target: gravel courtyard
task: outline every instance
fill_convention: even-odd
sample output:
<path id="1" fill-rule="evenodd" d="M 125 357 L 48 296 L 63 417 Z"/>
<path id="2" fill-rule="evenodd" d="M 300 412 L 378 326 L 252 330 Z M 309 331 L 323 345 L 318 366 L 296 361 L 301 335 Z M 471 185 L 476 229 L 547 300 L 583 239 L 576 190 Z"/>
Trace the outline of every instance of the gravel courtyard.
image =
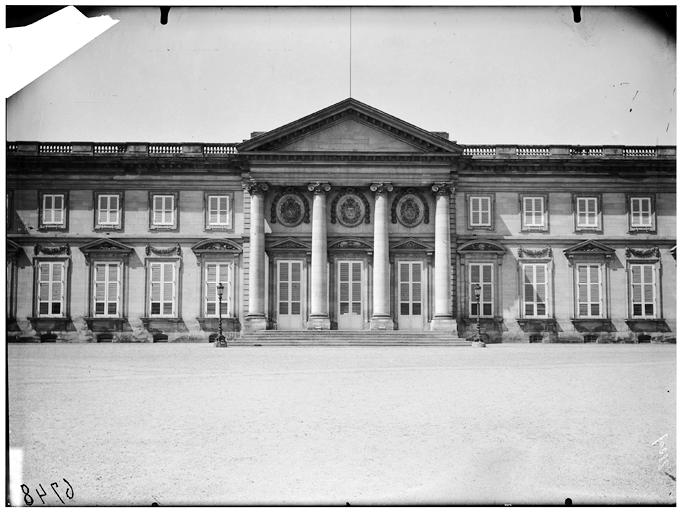
<path id="1" fill-rule="evenodd" d="M 574 504 L 675 503 L 675 454 L 676 348 L 672 345 L 493 345 L 483 349 L 464 347 L 249 347 L 219 349 L 207 344 L 13 344 L 8 347 L 9 447 L 23 449 L 23 483 L 32 489 L 66 478 L 75 491 L 69 505 L 274 504 L 563 504 L 568 497 Z M 670 461 L 664 464 L 664 448 L 652 444 L 663 435 Z"/>

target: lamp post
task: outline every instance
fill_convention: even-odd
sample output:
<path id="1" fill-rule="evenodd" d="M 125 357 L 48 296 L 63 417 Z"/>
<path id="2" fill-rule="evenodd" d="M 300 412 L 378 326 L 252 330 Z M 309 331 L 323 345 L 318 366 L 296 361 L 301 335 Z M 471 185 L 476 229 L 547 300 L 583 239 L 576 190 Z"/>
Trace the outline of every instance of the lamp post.
<path id="1" fill-rule="evenodd" d="M 482 340 L 480 336 L 480 329 L 481 307 L 481 285 L 476 283 L 474 286 L 474 292 L 477 308 L 476 323 L 475 336 L 474 334 L 473 345 L 480 347 L 485 347 L 485 344 Z"/>
<path id="2" fill-rule="evenodd" d="M 222 325 L 222 310 L 221 306 L 224 289 L 224 285 L 220 282 L 217 287 L 218 301 L 218 311 L 219 315 L 218 332 L 217 346 L 226 346 L 226 342 L 225 338 L 223 334 Z"/>

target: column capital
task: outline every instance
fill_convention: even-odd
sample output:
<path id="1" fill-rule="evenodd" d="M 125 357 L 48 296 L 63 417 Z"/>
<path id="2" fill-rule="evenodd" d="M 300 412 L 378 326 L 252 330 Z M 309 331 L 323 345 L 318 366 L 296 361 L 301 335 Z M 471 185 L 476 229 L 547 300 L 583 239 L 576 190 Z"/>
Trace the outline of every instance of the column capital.
<path id="1" fill-rule="evenodd" d="M 431 189 L 433 193 L 437 196 L 446 195 L 451 195 L 455 191 L 455 187 L 449 182 L 437 182 L 432 184 Z"/>
<path id="2" fill-rule="evenodd" d="M 269 185 L 264 182 L 257 182 L 254 180 L 250 180 L 242 183 L 243 189 L 248 191 L 251 196 L 258 194 L 262 195 L 269 189 Z"/>
<path id="3" fill-rule="evenodd" d="M 393 190 L 393 187 L 392 183 L 386 183 L 381 182 L 377 183 L 371 183 L 370 186 L 370 190 L 375 193 L 378 194 L 383 194 L 389 192 Z"/>
<path id="4" fill-rule="evenodd" d="M 314 182 L 307 185 L 308 190 L 316 194 L 325 194 L 331 190 L 331 185 L 328 183 Z"/>

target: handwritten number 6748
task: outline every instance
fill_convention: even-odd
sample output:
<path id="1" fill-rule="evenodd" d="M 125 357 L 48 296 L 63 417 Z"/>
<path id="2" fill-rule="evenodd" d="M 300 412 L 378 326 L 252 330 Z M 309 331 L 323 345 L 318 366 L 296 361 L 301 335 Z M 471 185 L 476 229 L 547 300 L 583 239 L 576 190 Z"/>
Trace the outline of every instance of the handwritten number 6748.
<path id="1" fill-rule="evenodd" d="M 24 503 L 29 506 L 33 505 L 34 501 L 30 494 L 30 489 L 24 483 L 21 486 L 22 491 L 24 494 Z M 68 486 L 65 492 L 66 496 L 69 500 L 73 499 L 74 495 L 73 487 L 71 485 L 66 479 L 62 479 Z M 43 484 L 39 484 L 40 491 L 38 488 L 35 489 L 38 496 L 41 500 L 42 504 L 45 504 L 44 498 L 47 494 L 42 485 Z M 50 485 L 52 489 L 62 504 L 65 503 L 58 492 L 56 488 L 60 485 L 56 482 L 52 482 Z"/>

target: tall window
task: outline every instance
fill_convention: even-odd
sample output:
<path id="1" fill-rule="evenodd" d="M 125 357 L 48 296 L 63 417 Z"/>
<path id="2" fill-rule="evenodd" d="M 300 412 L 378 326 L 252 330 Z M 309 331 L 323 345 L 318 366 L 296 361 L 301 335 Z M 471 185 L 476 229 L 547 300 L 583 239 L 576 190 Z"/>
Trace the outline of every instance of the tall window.
<path id="1" fill-rule="evenodd" d="M 576 217 L 575 221 L 577 230 L 584 229 L 600 229 L 599 197 L 587 197 L 577 196 L 575 200 Z"/>
<path id="2" fill-rule="evenodd" d="M 629 265 L 630 277 L 630 292 L 631 312 L 632 318 L 655 318 L 657 314 L 656 264 L 648 263 L 643 264 L 635 263 Z"/>
<path id="3" fill-rule="evenodd" d="M 601 318 L 603 315 L 603 277 L 601 264 L 577 264 L 576 268 L 577 276 L 577 314 L 579 318 Z"/>
<path id="4" fill-rule="evenodd" d="M 62 229 L 66 228 L 66 193 L 41 193 L 40 202 L 40 227 L 46 229 Z"/>
<path id="5" fill-rule="evenodd" d="M 630 227 L 635 229 L 638 228 L 653 228 L 653 216 L 652 197 L 630 197 Z"/>
<path id="6" fill-rule="evenodd" d="M 223 195 L 206 195 L 206 227 L 209 229 L 222 228 L 224 229 L 231 228 L 231 196 L 227 194 Z"/>
<path id="7" fill-rule="evenodd" d="M 224 290 L 221 305 L 221 313 L 223 317 L 228 316 L 231 309 L 232 269 L 232 264 L 224 262 L 208 262 L 205 264 L 204 303 L 205 317 L 218 317 L 218 298 L 217 287 L 220 282 L 224 286 Z"/>
<path id="8" fill-rule="evenodd" d="M 474 317 L 480 316 L 489 317 L 493 316 L 494 290 L 493 274 L 494 270 L 494 264 L 490 263 L 471 263 L 468 268 L 469 286 L 469 316 Z M 476 289 L 479 285 L 480 298 L 479 302 L 480 312 L 478 308 L 478 302 L 476 299 Z"/>
<path id="9" fill-rule="evenodd" d="M 38 316 L 43 317 L 61 317 L 65 316 L 66 294 L 66 261 L 44 261 L 38 263 L 37 304 Z"/>
<path id="10" fill-rule="evenodd" d="M 156 261 L 149 263 L 148 277 L 149 279 L 149 317 L 173 317 L 177 316 L 177 262 L 164 262 Z"/>
<path id="11" fill-rule="evenodd" d="M 490 196 L 482 196 L 472 195 L 468 197 L 469 205 L 469 228 L 490 228 L 492 225 L 492 201 Z"/>
<path id="12" fill-rule="evenodd" d="M 521 226 L 522 230 L 546 230 L 548 226 L 547 209 L 547 196 L 529 196 L 521 195 L 522 214 L 521 215 Z"/>
<path id="13" fill-rule="evenodd" d="M 121 287 L 122 270 L 120 262 L 98 262 L 94 264 L 93 302 L 93 316 L 100 317 L 118 317 L 121 313 Z"/>
<path id="14" fill-rule="evenodd" d="M 178 193 L 150 193 L 150 229 L 155 230 L 172 230 L 178 227 Z"/>
<path id="15" fill-rule="evenodd" d="M 549 313 L 548 308 L 549 287 L 548 268 L 548 263 L 523 263 L 522 268 L 523 293 L 522 300 L 523 316 L 526 318 L 547 318 Z"/>
<path id="16" fill-rule="evenodd" d="M 95 193 L 96 201 L 96 217 L 95 228 L 110 229 L 120 229 L 122 226 L 122 194 L 118 193 Z"/>

